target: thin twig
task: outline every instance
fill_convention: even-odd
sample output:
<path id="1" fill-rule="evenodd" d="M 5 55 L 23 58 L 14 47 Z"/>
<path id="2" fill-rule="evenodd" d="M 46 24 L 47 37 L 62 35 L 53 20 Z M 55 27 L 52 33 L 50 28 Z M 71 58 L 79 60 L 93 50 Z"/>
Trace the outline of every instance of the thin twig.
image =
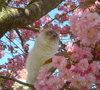
<path id="1" fill-rule="evenodd" d="M 5 88 L 6 85 L 10 90 L 13 90 L 13 88 L 5 83 L 4 82 L 0 84 L 2 84 L 3 85 L 1 86 Z M 3 88 L 2 90 L 4 90 Z"/>
<path id="2" fill-rule="evenodd" d="M 19 47 L 18 46 L 18 45 L 11 41 L 10 38 L 8 38 L 5 34 L 5 37 L 15 45 L 25 54 L 27 54 Z"/>
<path id="3" fill-rule="evenodd" d="M 23 46 L 23 40 L 20 34 L 20 33 L 17 28 L 15 30 L 17 34 L 18 35 L 21 42 L 22 48 Z"/>
<path id="4" fill-rule="evenodd" d="M 11 78 L 4 76 L 0 76 L 0 78 L 7 79 L 5 80 L 10 80 L 21 84 L 29 87 L 33 89 L 34 90 L 36 90 L 32 84 L 29 84 L 16 79 Z"/>
<path id="5" fill-rule="evenodd" d="M 45 26 L 49 24 L 56 19 L 58 19 L 67 14 L 70 12 L 74 11 L 77 7 L 75 7 L 75 8 L 61 15 L 57 17 L 56 17 L 48 22 L 43 26 Z"/>

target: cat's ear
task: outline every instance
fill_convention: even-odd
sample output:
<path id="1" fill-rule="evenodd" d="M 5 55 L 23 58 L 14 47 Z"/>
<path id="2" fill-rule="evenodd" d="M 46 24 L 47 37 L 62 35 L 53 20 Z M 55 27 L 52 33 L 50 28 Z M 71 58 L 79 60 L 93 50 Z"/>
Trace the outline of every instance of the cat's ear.
<path id="1" fill-rule="evenodd" d="M 56 29 L 50 28 L 51 27 L 47 25 L 43 25 L 45 26 L 40 30 L 38 31 L 40 32 L 47 31 L 51 31 L 49 30 L 53 31 L 51 30 L 55 31 L 59 36 L 60 32 L 60 31 Z"/>
<path id="2" fill-rule="evenodd" d="M 52 30 L 54 29 L 50 28 L 50 26 L 46 24 L 47 25 L 44 25 L 41 31 L 45 31 Z"/>

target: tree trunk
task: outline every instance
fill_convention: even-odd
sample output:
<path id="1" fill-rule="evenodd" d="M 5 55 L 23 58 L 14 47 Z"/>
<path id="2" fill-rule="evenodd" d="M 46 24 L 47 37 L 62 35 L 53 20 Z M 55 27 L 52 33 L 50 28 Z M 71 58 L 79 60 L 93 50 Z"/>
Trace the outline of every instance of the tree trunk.
<path id="1" fill-rule="evenodd" d="M 19 28 L 23 26 L 31 24 L 39 19 L 50 11 L 58 6 L 63 0 L 37 0 L 37 1 L 31 4 L 24 8 L 7 8 L 1 11 L 3 12 L 0 12 L 0 38 L 8 31 L 15 28 L 19 27 Z"/>

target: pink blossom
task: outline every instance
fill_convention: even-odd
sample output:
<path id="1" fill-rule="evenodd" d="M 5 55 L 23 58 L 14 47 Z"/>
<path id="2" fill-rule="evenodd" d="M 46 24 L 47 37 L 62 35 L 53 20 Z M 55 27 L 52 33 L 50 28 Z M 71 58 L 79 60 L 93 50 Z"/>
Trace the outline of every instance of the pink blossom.
<path id="1" fill-rule="evenodd" d="M 50 15 L 47 15 L 43 17 L 42 16 L 41 23 L 45 24 L 51 20 L 52 19 L 48 16 Z"/>
<path id="2" fill-rule="evenodd" d="M 37 80 L 41 80 L 41 81 L 47 78 L 48 78 L 51 73 L 48 73 L 48 69 L 46 67 L 42 67 L 44 68 L 41 68 L 40 73 L 37 78 Z"/>
<path id="3" fill-rule="evenodd" d="M 92 73 L 96 74 L 99 74 L 100 66 L 100 61 L 93 61 L 92 65 L 91 63 L 90 65 L 92 72 Z"/>
<path id="4" fill-rule="evenodd" d="M 7 38 L 9 39 L 9 43 L 10 42 L 14 41 L 17 36 L 17 34 L 13 29 L 12 31 L 8 33 Z"/>
<path id="5" fill-rule="evenodd" d="M 66 45 L 65 49 L 69 52 L 73 51 L 72 50 L 72 46 L 73 42 L 72 41 L 68 41 L 65 45 Z"/>
<path id="6" fill-rule="evenodd" d="M 41 19 L 32 24 L 32 27 L 36 28 L 40 28 L 40 27 L 42 23 L 40 22 L 42 22 Z"/>
<path id="7" fill-rule="evenodd" d="M 68 52 L 72 52 L 71 59 L 74 61 L 80 60 L 86 58 L 89 60 L 91 60 L 93 57 L 92 52 L 91 54 L 91 49 L 89 48 L 84 48 L 86 47 L 82 48 L 80 47 L 75 44 L 73 46 L 69 44 L 68 45 L 66 44 L 67 45 L 65 49 L 67 49 Z"/>
<path id="8" fill-rule="evenodd" d="M 60 6 L 59 5 L 58 10 L 63 10 L 64 8 L 64 6 Z"/>
<path id="9" fill-rule="evenodd" d="M 78 74 L 75 74 L 72 79 L 71 82 L 70 86 L 75 88 L 80 89 L 82 87 L 86 86 L 86 79 Z"/>
<path id="10" fill-rule="evenodd" d="M 4 50 L 3 52 L 2 50 L 0 53 L 0 58 L 2 58 L 5 54 Z"/>
<path id="11" fill-rule="evenodd" d="M 53 66 L 56 68 L 62 69 L 66 68 L 67 62 L 66 58 L 62 56 L 55 56 L 52 61 L 53 62 Z"/>
<path id="12" fill-rule="evenodd" d="M 28 51 L 29 49 L 29 45 L 28 44 L 24 44 L 23 47 L 24 51 Z"/>
<path id="13" fill-rule="evenodd" d="M 35 86 L 37 90 L 58 90 L 63 87 L 63 83 L 62 79 L 57 76 L 52 76 L 50 75 L 52 74 L 48 73 L 48 69 L 44 67 L 45 68 L 42 68 L 38 77 L 37 76 L 37 81 L 35 82 Z"/>
<path id="14" fill-rule="evenodd" d="M 70 28 L 72 33 L 77 35 L 78 29 L 77 31 L 76 26 L 78 22 L 77 18 L 79 18 L 75 15 L 69 18 L 71 19 L 69 23 L 71 24 L 71 27 Z"/>
<path id="15" fill-rule="evenodd" d="M 5 50 L 6 46 L 4 45 L 3 44 L 1 40 L 0 42 L 0 52 L 4 50 Z"/>
<path id="16" fill-rule="evenodd" d="M 79 71 L 83 72 L 87 70 L 89 65 L 88 60 L 87 59 L 84 59 L 80 60 L 80 62 L 76 65 L 76 69 L 77 67 Z"/>
<path id="17" fill-rule="evenodd" d="M 44 85 L 43 84 L 42 85 L 39 81 L 35 83 L 35 86 L 36 90 L 53 90 L 51 88 L 53 87 L 49 87 L 46 83 L 46 81 Z"/>
<path id="18" fill-rule="evenodd" d="M 65 69 L 67 70 L 62 70 L 64 71 L 59 74 L 60 79 L 61 77 L 64 82 L 65 84 L 66 81 L 70 81 L 72 78 L 74 74 L 71 70 Z"/>
<path id="19" fill-rule="evenodd" d="M 23 43 L 24 43 L 30 39 L 30 38 L 34 38 L 32 39 L 36 38 L 37 34 L 37 32 L 32 32 L 31 30 L 19 29 L 21 30 Z"/>
<path id="20" fill-rule="evenodd" d="M 80 18 L 79 17 L 79 21 L 76 17 L 77 16 L 74 16 L 72 17 L 70 22 L 71 26 L 72 33 L 75 34 L 80 37 L 82 41 L 80 42 L 83 44 L 88 46 L 92 44 L 94 45 L 96 42 L 100 40 L 99 37 L 100 39 L 100 34 L 99 36 L 100 32 L 97 28 L 98 27 L 94 27 L 100 23 L 100 15 L 99 15 L 96 13 L 92 13 L 88 11 L 87 11 L 85 12 L 84 12 Z"/>
<path id="21" fill-rule="evenodd" d="M 47 83 L 52 89 L 50 90 L 58 90 L 62 88 L 64 84 L 62 80 L 57 76 L 54 76 L 50 78 L 47 82 Z"/>
<path id="22" fill-rule="evenodd" d="M 67 24 L 64 28 L 60 28 L 59 30 L 61 34 L 59 35 L 62 37 L 67 37 L 69 32 L 70 28 Z"/>
<path id="23" fill-rule="evenodd" d="M 63 83 L 61 79 L 60 78 L 56 76 L 51 76 L 53 77 L 49 77 L 47 81 L 46 79 L 44 83 L 41 83 L 41 81 L 37 81 L 35 84 L 36 89 L 39 90 L 58 90 L 62 88 L 63 87 Z"/>
<path id="24" fill-rule="evenodd" d="M 65 17 L 65 15 L 63 16 L 59 19 L 60 24 L 61 23 L 63 23 L 68 20 L 67 14 Z"/>
<path id="25" fill-rule="evenodd" d="M 93 83 L 96 83 L 96 78 L 93 74 L 89 73 L 91 74 L 87 74 L 84 76 L 86 80 L 86 87 L 91 88 L 91 87 Z"/>

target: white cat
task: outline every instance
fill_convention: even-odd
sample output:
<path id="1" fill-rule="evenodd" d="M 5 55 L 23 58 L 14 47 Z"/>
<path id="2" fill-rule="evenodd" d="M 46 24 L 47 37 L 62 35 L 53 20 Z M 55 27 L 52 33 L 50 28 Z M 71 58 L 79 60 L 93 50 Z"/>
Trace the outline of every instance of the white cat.
<path id="1" fill-rule="evenodd" d="M 41 68 L 45 61 L 49 59 L 50 58 L 52 58 L 57 51 L 58 49 L 58 40 L 59 42 L 58 34 L 53 30 L 45 30 L 43 31 L 39 34 L 37 38 L 34 46 L 29 54 L 29 55 L 26 62 L 27 76 L 27 83 L 32 84 L 34 84 L 35 80 L 36 82 L 36 77 L 38 76 L 40 68 Z M 50 68 L 51 66 L 51 64 L 46 66 Z"/>

